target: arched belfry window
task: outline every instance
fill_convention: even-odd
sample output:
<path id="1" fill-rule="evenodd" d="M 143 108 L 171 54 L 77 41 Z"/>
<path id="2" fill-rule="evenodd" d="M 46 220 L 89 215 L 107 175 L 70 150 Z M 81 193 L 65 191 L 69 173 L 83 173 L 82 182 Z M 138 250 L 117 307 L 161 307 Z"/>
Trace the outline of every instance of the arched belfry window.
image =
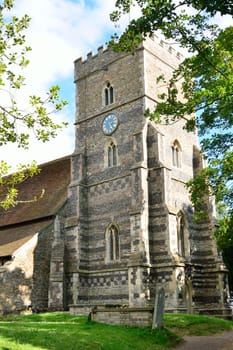
<path id="1" fill-rule="evenodd" d="M 177 245 L 178 255 L 182 257 L 185 257 L 185 223 L 184 216 L 182 212 L 179 212 L 177 216 Z"/>
<path id="2" fill-rule="evenodd" d="M 109 261 L 114 261 L 119 260 L 120 253 L 119 234 L 119 230 L 117 226 L 114 224 L 112 223 L 107 227 L 105 236 L 106 244 L 106 260 Z"/>
<path id="3" fill-rule="evenodd" d="M 176 140 L 175 140 L 172 146 L 172 165 L 179 168 L 181 167 L 181 148 L 179 142 Z"/>
<path id="4" fill-rule="evenodd" d="M 113 86 L 109 83 L 111 82 L 106 82 L 104 90 L 104 102 L 105 106 L 106 106 L 113 103 L 114 101 L 114 91 Z"/>
<path id="5" fill-rule="evenodd" d="M 117 164 L 117 146 L 113 141 L 108 145 L 107 152 L 107 161 L 108 167 L 116 166 Z"/>

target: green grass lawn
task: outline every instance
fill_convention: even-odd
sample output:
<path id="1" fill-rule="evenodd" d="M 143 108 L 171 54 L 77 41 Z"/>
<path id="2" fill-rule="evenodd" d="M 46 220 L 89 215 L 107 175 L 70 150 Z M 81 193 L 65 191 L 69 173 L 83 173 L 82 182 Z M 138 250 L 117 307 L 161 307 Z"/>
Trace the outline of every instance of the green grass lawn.
<path id="1" fill-rule="evenodd" d="M 233 329 L 233 322 L 202 316 L 187 315 L 179 314 L 165 314 L 164 319 L 164 328 L 160 330 L 153 330 L 146 328 L 115 326 L 106 325 L 88 321 L 86 317 L 77 317 L 73 316 L 68 313 L 46 313 L 21 316 L 0 317 L 0 350 L 104 350 L 163 350 L 172 348 L 182 340 L 180 335 L 189 334 L 195 334 L 199 335 L 215 333 L 224 330 Z"/>

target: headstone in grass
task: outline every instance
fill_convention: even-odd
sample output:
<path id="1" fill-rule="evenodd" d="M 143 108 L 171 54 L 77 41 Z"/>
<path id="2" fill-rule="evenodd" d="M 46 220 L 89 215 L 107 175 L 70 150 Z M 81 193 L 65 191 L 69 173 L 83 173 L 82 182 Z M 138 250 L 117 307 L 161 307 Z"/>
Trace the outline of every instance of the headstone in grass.
<path id="1" fill-rule="evenodd" d="M 163 323 L 164 306 L 165 300 L 165 292 L 164 288 L 160 288 L 158 289 L 157 289 L 155 297 L 155 303 L 153 316 L 152 329 L 159 328 L 161 328 Z"/>

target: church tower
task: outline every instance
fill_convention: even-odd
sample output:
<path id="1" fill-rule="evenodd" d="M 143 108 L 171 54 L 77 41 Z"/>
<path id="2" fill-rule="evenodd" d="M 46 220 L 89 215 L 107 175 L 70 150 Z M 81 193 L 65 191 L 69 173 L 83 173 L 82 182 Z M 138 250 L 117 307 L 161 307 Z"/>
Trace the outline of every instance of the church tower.
<path id="1" fill-rule="evenodd" d="M 187 133 L 183 128 L 185 121 L 180 121 L 169 125 L 157 125 L 144 116 L 145 110 L 154 106 L 158 94 L 165 88 L 155 82 L 162 73 L 167 79 L 182 60 L 182 56 L 156 36 L 145 40 L 134 54 L 116 53 L 109 49 L 105 50 L 100 46 L 96 55 L 89 53 L 86 60 L 79 59 L 75 61 L 76 107 L 76 144 L 72 160 L 72 175 L 68 196 L 68 215 L 66 219 L 65 253 L 66 257 L 65 272 L 66 276 L 67 304 L 78 312 L 88 312 L 93 306 L 122 305 L 137 308 L 146 308 L 154 305 L 156 291 L 161 287 L 165 289 L 165 311 L 184 312 L 223 314 L 227 311 L 226 301 L 228 288 L 226 271 L 218 254 L 213 236 L 214 223 L 212 219 L 197 225 L 192 222 L 192 207 L 185 183 L 196 174 L 202 163 L 195 133 Z"/>

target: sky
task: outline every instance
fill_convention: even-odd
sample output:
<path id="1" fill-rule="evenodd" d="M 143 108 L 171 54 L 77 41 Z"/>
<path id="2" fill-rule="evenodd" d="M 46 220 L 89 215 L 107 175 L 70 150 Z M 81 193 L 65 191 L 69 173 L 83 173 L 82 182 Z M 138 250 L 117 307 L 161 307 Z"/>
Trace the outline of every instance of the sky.
<path id="1" fill-rule="evenodd" d="M 75 96 L 75 86 L 73 82 L 74 61 L 80 57 L 86 58 L 87 53 L 91 51 L 95 54 L 99 46 L 104 45 L 116 31 L 121 32 L 129 21 L 128 15 L 123 19 L 116 28 L 110 20 L 109 15 L 114 9 L 115 0 L 15 0 L 15 4 L 14 11 L 16 16 L 21 16 L 27 13 L 31 18 L 30 26 L 26 33 L 27 44 L 33 48 L 29 55 L 30 64 L 23 73 L 26 78 L 26 86 L 22 96 L 19 96 L 24 104 L 23 96 L 35 94 L 40 95 L 48 91 L 50 86 L 58 84 L 61 89 L 61 96 L 69 102 L 68 106 L 61 112 L 54 116 L 56 122 L 66 121 L 70 125 L 61 131 L 56 138 L 46 143 L 42 143 L 32 139 L 29 150 L 24 150 L 19 148 L 14 144 L 10 144 L 0 147 L 0 159 L 5 160 L 14 168 L 16 164 L 23 163 L 27 163 L 34 159 L 39 164 L 61 157 L 71 154 L 74 150 L 74 146 Z M 131 14 L 131 18 L 137 16 L 138 12 L 136 8 Z"/>
<path id="2" fill-rule="evenodd" d="M 25 150 L 18 148 L 16 144 L 8 144 L 0 147 L 0 159 L 5 160 L 14 168 L 16 164 L 23 163 L 27 163 L 34 159 L 39 164 L 61 157 L 71 154 L 74 150 L 74 135 L 75 107 L 74 101 L 75 95 L 75 86 L 73 82 L 74 61 L 80 57 L 86 58 L 87 53 L 91 51 L 95 54 L 99 46 L 104 45 L 110 39 L 112 34 L 116 32 L 114 25 L 109 19 L 109 15 L 114 8 L 115 0 L 15 0 L 14 14 L 19 17 L 27 13 L 31 18 L 30 26 L 26 33 L 27 43 L 32 49 L 28 56 L 30 63 L 23 73 L 26 78 L 26 86 L 23 95 L 42 95 L 53 85 L 59 84 L 61 90 L 60 95 L 69 102 L 68 106 L 61 112 L 54 115 L 55 122 L 65 121 L 69 123 L 69 127 L 62 130 L 55 139 L 45 143 L 42 143 L 32 139 L 29 150 Z M 125 24 L 123 20 L 120 28 L 116 29 L 119 31 L 123 30 Z M 18 96 L 19 99 L 24 97 Z"/>

